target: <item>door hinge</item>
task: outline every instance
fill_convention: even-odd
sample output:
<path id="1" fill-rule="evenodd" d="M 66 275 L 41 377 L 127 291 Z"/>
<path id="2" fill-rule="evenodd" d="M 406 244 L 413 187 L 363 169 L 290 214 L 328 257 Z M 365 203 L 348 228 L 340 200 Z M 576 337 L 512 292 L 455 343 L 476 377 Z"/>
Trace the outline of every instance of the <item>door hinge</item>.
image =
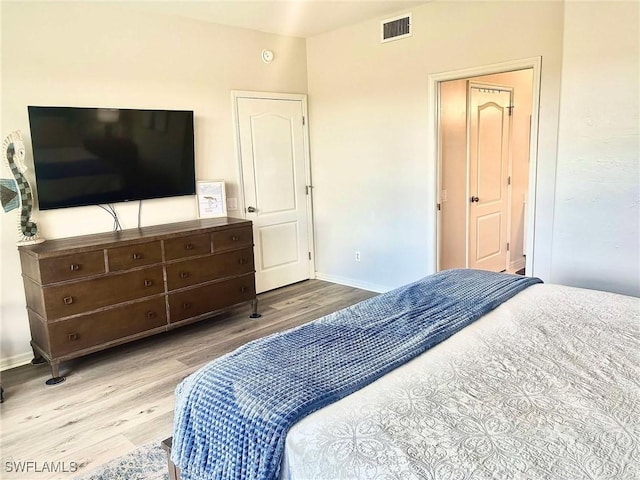
<path id="1" fill-rule="evenodd" d="M 441 209 L 441 204 L 439 203 L 437 203 L 437 210 L 440 211 Z"/>
<path id="2" fill-rule="evenodd" d="M 511 106 L 505 107 L 507 108 L 509 113 L 507 114 L 510 116 L 512 116 L 513 112 L 513 109 L 516 107 L 513 105 L 509 105 Z"/>
<path id="3" fill-rule="evenodd" d="M 508 178 L 507 185 L 511 185 L 511 176 L 508 176 Z"/>
<path id="4" fill-rule="evenodd" d="M 313 187 L 312 185 L 306 185 L 305 188 L 305 194 L 308 195 L 309 195 Z"/>
<path id="5" fill-rule="evenodd" d="M 311 260 L 311 252 L 308 252 L 308 259 Z"/>
<path id="6" fill-rule="evenodd" d="M 509 251 L 510 249 L 510 244 L 508 241 L 506 245 L 506 250 Z"/>
<path id="7" fill-rule="evenodd" d="M 302 116 L 302 124 L 304 127 L 305 123 L 305 116 Z"/>

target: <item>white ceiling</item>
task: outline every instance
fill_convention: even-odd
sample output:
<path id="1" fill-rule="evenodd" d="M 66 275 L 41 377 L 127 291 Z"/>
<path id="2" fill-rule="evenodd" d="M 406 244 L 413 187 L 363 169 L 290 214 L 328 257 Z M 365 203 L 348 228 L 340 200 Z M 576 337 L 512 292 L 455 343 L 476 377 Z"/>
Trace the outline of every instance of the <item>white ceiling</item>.
<path id="1" fill-rule="evenodd" d="M 330 0 L 210 0 L 190 1 L 167 0 L 136 3 L 138 7 L 149 11 L 226 25 L 251 29 L 265 32 L 306 38 L 358 22 L 397 13 L 403 13 L 414 6 L 426 3 L 425 1 L 388 0 L 384 1 L 370 0 Z"/>

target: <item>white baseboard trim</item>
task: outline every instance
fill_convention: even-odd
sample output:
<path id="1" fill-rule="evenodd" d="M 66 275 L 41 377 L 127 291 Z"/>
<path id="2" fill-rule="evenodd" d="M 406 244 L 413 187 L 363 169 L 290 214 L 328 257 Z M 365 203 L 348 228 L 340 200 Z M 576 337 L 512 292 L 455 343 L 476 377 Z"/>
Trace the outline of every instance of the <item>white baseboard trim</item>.
<path id="1" fill-rule="evenodd" d="M 510 271 L 516 271 L 525 268 L 526 263 L 526 259 L 523 255 L 522 257 L 510 262 Z"/>
<path id="2" fill-rule="evenodd" d="M 27 352 L 0 359 L 0 371 L 8 370 L 9 369 L 24 365 L 29 364 L 33 358 L 33 352 L 30 350 Z"/>
<path id="3" fill-rule="evenodd" d="M 383 293 L 392 290 L 392 288 L 371 283 L 352 279 L 344 277 L 316 272 L 315 277 L 316 279 L 338 284 L 361 289 L 371 291 L 378 293 Z"/>

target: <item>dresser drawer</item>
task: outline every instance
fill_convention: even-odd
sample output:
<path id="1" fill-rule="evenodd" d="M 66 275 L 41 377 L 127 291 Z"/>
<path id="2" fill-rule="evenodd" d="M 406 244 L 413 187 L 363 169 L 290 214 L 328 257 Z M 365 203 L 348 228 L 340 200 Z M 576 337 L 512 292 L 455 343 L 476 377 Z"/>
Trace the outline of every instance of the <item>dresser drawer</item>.
<path id="1" fill-rule="evenodd" d="M 207 257 L 184 261 L 167 265 L 166 269 L 167 273 L 167 285 L 169 290 L 173 290 L 184 287 L 222 278 L 250 273 L 254 271 L 253 248 L 246 248 L 241 250 L 236 250 L 220 254 L 211 255 Z"/>
<path id="2" fill-rule="evenodd" d="M 109 248 L 107 251 L 109 270 L 113 271 L 125 270 L 133 268 L 162 262 L 162 254 L 160 240 L 155 242 L 143 243 L 121 247 Z"/>
<path id="3" fill-rule="evenodd" d="M 44 303 L 48 319 L 50 320 L 91 311 L 99 308 L 117 304 L 125 301 L 139 299 L 164 292 L 163 271 L 161 265 L 131 272 L 106 276 L 85 281 L 52 286 L 43 288 Z"/>
<path id="4" fill-rule="evenodd" d="M 255 284 L 254 275 L 251 274 L 229 280 L 170 294 L 169 299 L 170 323 L 173 323 L 223 308 L 228 306 L 255 298 Z"/>
<path id="5" fill-rule="evenodd" d="M 40 267 L 40 280 L 43 285 L 69 280 L 87 277 L 93 275 L 100 274 L 105 272 L 105 263 L 103 250 L 94 251 L 57 257 L 42 259 L 39 263 Z"/>
<path id="6" fill-rule="evenodd" d="M 51 351 L 54 356 L 61 356 L 84 349 L 116 340 L 166 325 L 166 309 L 164 297 L 159 297 L 148 301 L 140 302 L 50 324 L 49 328 Z"/>
<path id="7" fill-rule="evenodd" d="M 253 245 L 252 227 L 240 227 L 238 228 L 234 228 L 213 232 L 212 236 L 213 238 L 213 248 L 214 252 L 218 252 L 231 249 L 240 248 Z"/>
<path id="8" fill-rule="evenodd" d="M 191 257 L 193 256 L 211 253 L 211 237 L 209 233 L 170 239 L 164 241 L 165 260 L 171 260 Z"/>

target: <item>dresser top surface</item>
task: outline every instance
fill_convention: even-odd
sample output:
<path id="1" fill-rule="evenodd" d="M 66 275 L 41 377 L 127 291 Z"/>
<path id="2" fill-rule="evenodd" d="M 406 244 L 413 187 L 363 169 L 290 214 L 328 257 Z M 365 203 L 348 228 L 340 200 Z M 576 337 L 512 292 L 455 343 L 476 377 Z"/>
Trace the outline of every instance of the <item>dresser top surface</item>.
<path id="1" fill-rule="evenodd" d="M 55 256 L 61 253 L 71 253 L 105 248 L 110 246 L 132 244 L 163 238 L 167 238 L 202 233 L 210 231 L 247 226 L 251 226 L 251 221 L 247 220 L 228 217 L 201 219 L 122 230 L 49 240 L 39 244 L 33 245 L 19 246 L 18 249 L 22 252 L 41 257 Z"/>

